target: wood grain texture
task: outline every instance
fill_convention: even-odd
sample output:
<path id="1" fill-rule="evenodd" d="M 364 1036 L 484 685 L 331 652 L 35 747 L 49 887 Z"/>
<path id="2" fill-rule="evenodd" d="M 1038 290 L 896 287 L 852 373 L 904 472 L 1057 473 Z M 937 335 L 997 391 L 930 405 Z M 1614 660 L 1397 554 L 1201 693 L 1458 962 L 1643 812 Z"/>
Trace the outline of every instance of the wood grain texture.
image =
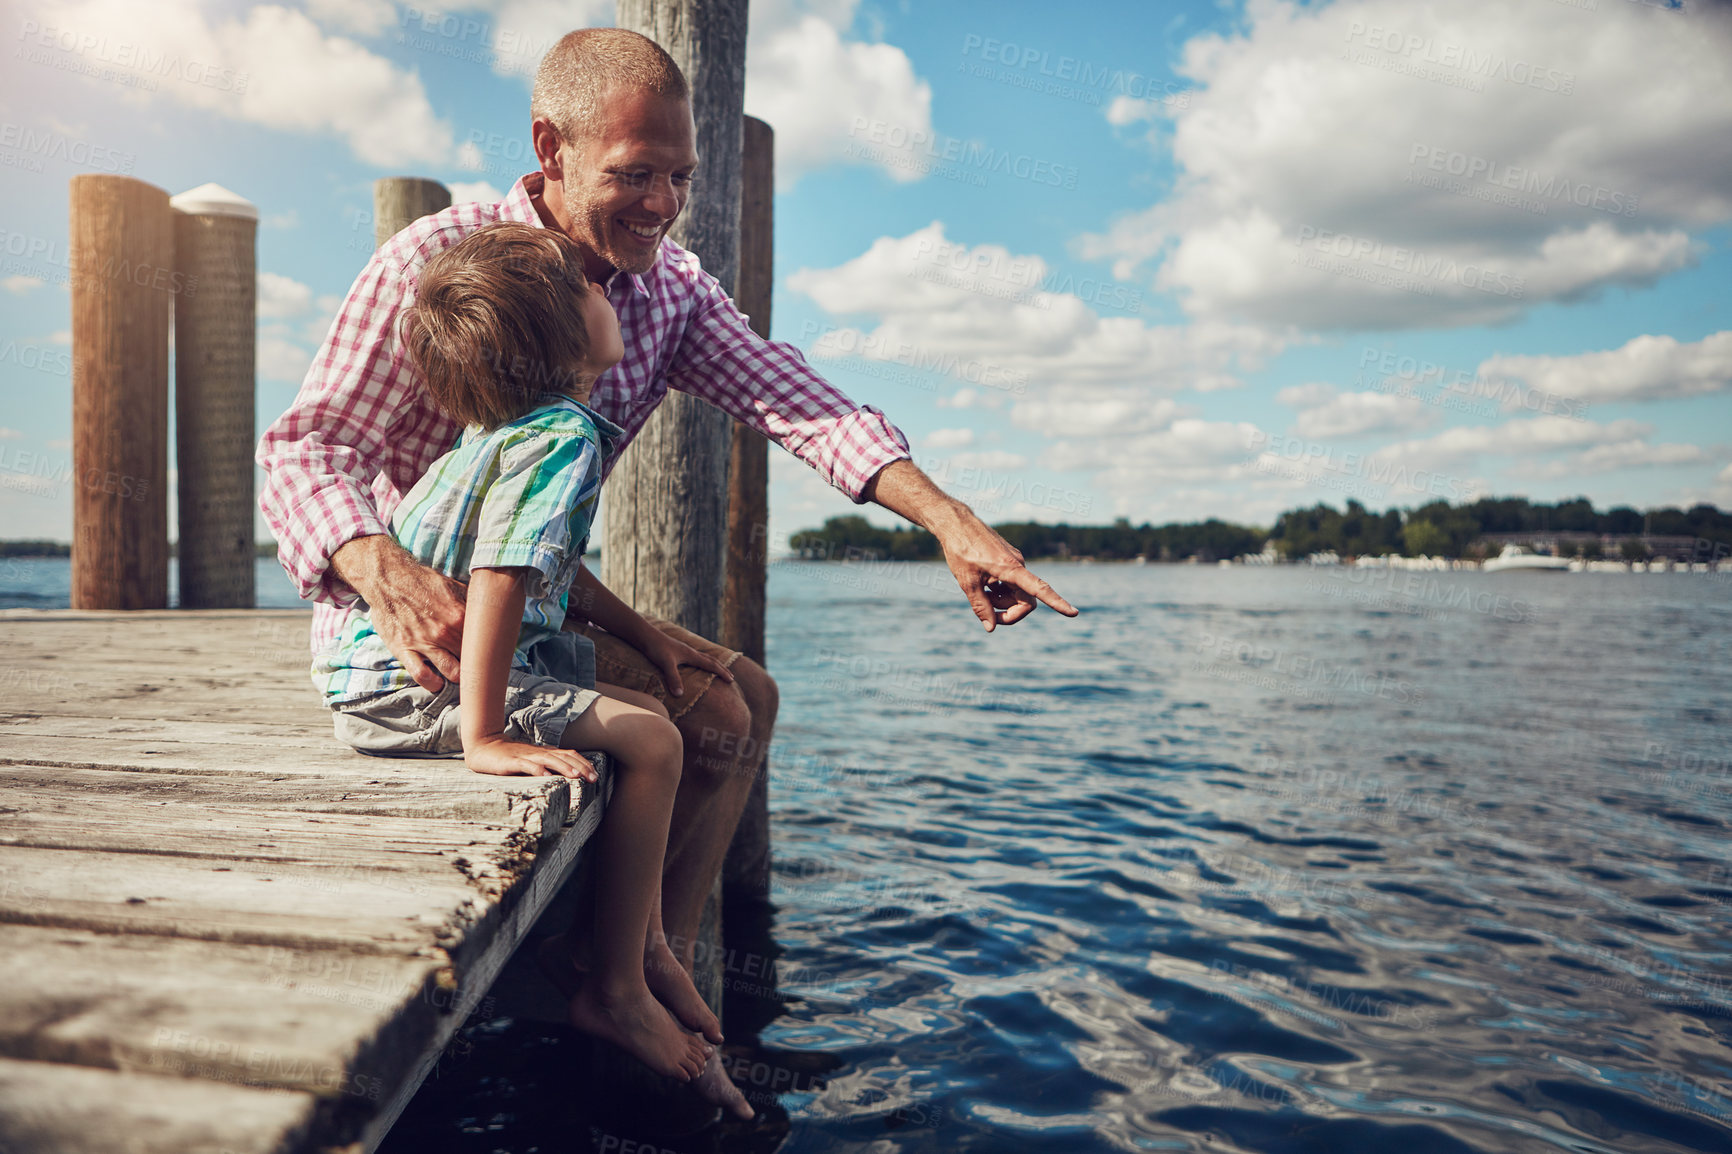
<path id="1" fill-rule="evenodd" d="M 168 1076 L 141 1075 L 85 1067 L 0 1059 L 0 1150 L 62 1154 L 150 1154 L 168 1150 L 180 1154 L 284 1154 L 313 1148 L 307 1143 L 317 1101 L 314 1094 L 260 1089 Z"/>
<path id="2" fill-rule="evenodd" d="M 768 441 L 756 431 L 736 421 L 732 433 L 729 485 L 727 566 L 721 641 L 761 665 L 765 662 L 766 593 L 768 528 Z M 770 337 L 773 281 L 773 133 L 768 123 L 746 116 L 744 130 L 740 268 L 737 302 L 759 336 Z M 770 836 L 767 769 L 761 763 L 724 863 L 723 881 L 728 900 L 767 901 L 770 882 Z"/>
<path id="3" fill-rule="evenodd" d="M 719 638 L 726 559 L 728 472 L 732 441 L 732 420 L 705 401 L 671 390 L 609 475 L 602 547 L 603 583 L 638 610 L 671 620 L 707 638 Z M 697 255 L 704 269 L 732 294 L 738 269 L 746 3 L 742 0 L 619 0 L 616 24 L 655 39 L 680 66 L 690 85 L 702 176 L 669 236 Z"/>
<path id="4" fill-rule="evenodd" d="M 22 1070 L 0 1070 L 0 1135 L 26 1136 L 41 1149 L 84 1148 L 49 1136 L 79 1120 L 21 1104 L 28 1087 L 116 1086 L 93 1134 L 126 1133 L 128 1143 L 89 1147 L 149 1151 L 214 1148 L 234 1150 L 369 1150 L 376 1146 L 466 1015 L 476 1008 L 575 865 L 579 849 L 599 824 L 600 804 L 562 778 L 481 778 L 451 759 L 370 759 L 338 745 L 307 675 L 306 614 L 221 611 L 135 614 L 16 611 L 0 620 L 0 1002 L 0 1053 Z M 163 1085 L 190 1111 L 233 1109 L 245 1128 L 218 1118 L 162 1118 L 139 1088 Z"/>
<path id="5" fill-rule="evenodd" d="M 122 175 L 80 174 L 70 180 L 70 244 L 73 377 L 73 526 L 71 605 L 89 609 L 142 609 L 167 607 L 167 503 L 168 351 L 170 304 L 177 293 L 196 293 L 198 285 L 181 281 L 174 267 L 172 218 L 166 191 Z"/>
<path id="6" fill-rule="evenodd" d="M 394 235 L 421 217 L 435 214 L 451 206 L 452 200 L 449 190 L 441 183 L 428 179 L 412 177 L 379 178 L 374 184 L 375 247 L 381 246 Z"/>
<path id="7" fill-rule="evenodd" d="M 196 215 L 174 212 L 175 263 L 184 281 L 196 282 L 199 292 L 179 294 L 175 299 L 174 322 L 179 604 L 184 608 L 252 608 L 255 597 L 254 496 L 256 294 L 256 221 L 231 215 Z"/>

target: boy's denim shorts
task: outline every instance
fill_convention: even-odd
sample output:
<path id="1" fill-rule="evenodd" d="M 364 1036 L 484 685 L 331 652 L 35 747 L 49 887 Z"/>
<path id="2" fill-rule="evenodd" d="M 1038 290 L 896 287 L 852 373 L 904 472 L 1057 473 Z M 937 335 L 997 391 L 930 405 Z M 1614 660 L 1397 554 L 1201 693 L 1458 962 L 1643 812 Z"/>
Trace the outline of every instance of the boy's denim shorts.
<path id="1" fill-rule="evenodd" d="M 332 707 L 335 737 L 361 752 L 375 756 L 462 758 L 459 685 L 449 682 L 435 694 L 415 685 Z M 531 670 L 511 669 L 506 676 L 504 735 L 508 740 L 558 748 L 567 725 L 588 710 L 599 697 L 594 688 L 594 650 L 588 639 L 567 631 L 530 649 Z"/>

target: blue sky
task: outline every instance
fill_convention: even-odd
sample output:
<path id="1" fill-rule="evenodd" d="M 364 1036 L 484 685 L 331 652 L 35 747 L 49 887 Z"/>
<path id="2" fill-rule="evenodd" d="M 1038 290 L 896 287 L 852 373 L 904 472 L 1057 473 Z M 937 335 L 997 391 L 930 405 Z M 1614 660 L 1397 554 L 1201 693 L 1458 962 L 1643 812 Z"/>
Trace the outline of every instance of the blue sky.
<path id="1" fill-rule="evenodd" d="M 775 330 L 854 397 L 889 412 L 935 477 L 991 520 L 1188 520 L 1211 516 L 1267 524 L 1281 508 L 1353 496 L 1378 508 L 1483 493 L 1591 497 L 1598 505 L 1732 504 L 1732 326 L 1727 317 L 1732 155 L 1732 26 L 1717 9 L 1604 0 L 1448 3 L 1059 5 L 781 0 L 752 6 L 747 105 L 778 131 Z M 214 180 L 260 207 L 259 428 L 287 406 L 336 306 L 370 251 L 372 180 L 402 173 L 437 177 L 466 199 L 493 197 L 525 170 L 528 76 L 543 47 L 569 25 L 611 22 L 611 4 L 492 0 L 434 10 L 371 0 L 275 5 L 109 0 L 11 6 L 0 113 L 0 536 L 70 537 L 70 381 L 64 272 L 68 179 L 81 171 L 122 171 L 175 193 Z M 854 508 L 790 457 L 773 461 L 773 536 Z"/>

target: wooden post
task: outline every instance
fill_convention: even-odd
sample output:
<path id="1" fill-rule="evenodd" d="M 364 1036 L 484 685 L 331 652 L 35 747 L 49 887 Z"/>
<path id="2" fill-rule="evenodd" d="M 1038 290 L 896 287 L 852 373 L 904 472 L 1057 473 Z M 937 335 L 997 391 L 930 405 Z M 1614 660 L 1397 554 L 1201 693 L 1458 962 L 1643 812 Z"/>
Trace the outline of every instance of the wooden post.
<path id="1" fill-rule="evenodd" d="M 401 230 L 421 217 L 434 214 L 452 206 L 451 194 L 444 185 L 434 180 L 412 177 L 394 177 L 375 180 L 374 188 L 375 246 L 380 246 Z"/>
<path id="2" fill-rule="evenodd" d="M 177 283 L 173 257 L 173 229 L 167 192 L 141 181 L 114 175 L 82 174 L 70 179 L 70 249 L 73 352 L 73 412 L 74 532 L 70 604 L 75 609 L 166 609 L 168 586 L 166 500 L 169 312 L 174 292 L 194 293 L 196 285 Z"/>
<path id="3" fill-rule="evenodd" d="M 639 611 L 665 618 L 708 638 L 719 638 L 725 573 L 728 482 L 733 420 L 705 402 L 671 390 L 611 472 L 606 491 L 602 559 L 604 584 Z M 693 252 L 727 292 L 734 291 L 738 265 L 744 70 L 747 21 L 747 0 L 618 0 L 616 25 L 648 35 L 670 53 L 690 83 L 702 177 L 670 235 L 674 241 Z M 714 1009 L 720 1012 L 721 958 L 720 939 L 706 937 L 698 943 L 695 983 Z M 719 927 L 719 918 L 706 913 L 705 925 Z M 720 879 L 710 902 L 719 901 Z"/>
<path id="4" fill-rule="evenodd" d="M 721 642 L 763 666 L 765 662 L 765 596 L 768 532 L 768 441 L 755 430 L 735 421 L 732 434 L 727 535 L 728 548 Z M 773 131 L 767 123 L 752 117 L 744 117 L 739 273 L 735 298 L 757 335 L 769 339 L 773 282 Z M 723 879 L 727 900 L 761 902 L 769 900 L 770 838 L 767 793 L 767 753 L 756 769 L 753 787 L 725 862 Z"/>
<path id="5" fill-rule="evenodd" d="M 175 303 L 175 381 L 179 602 L 182 608 L 253 608 L 255 603 L 254 490 L 257 209 L 251 203 L 214 183 L 174 196 L 175 267 L 185 283 L 198 285 L 198 292 L 180 294 Z"/>

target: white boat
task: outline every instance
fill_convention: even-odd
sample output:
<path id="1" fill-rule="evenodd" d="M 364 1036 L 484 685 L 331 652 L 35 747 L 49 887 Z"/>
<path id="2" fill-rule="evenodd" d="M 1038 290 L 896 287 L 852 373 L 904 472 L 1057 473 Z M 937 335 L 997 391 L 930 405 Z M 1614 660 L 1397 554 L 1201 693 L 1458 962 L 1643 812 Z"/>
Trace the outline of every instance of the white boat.
<path id="1" fill-rule="evenodd" d="M 1546 555 L 1535 554 L 1522 545 L 1505 545 L 1498 557 L 1486 561 L 1482 567 L 1483 572 L 1514 571 L 1564 572 L 1570 570 L 1570 562 L 1563 558 Z"/>

